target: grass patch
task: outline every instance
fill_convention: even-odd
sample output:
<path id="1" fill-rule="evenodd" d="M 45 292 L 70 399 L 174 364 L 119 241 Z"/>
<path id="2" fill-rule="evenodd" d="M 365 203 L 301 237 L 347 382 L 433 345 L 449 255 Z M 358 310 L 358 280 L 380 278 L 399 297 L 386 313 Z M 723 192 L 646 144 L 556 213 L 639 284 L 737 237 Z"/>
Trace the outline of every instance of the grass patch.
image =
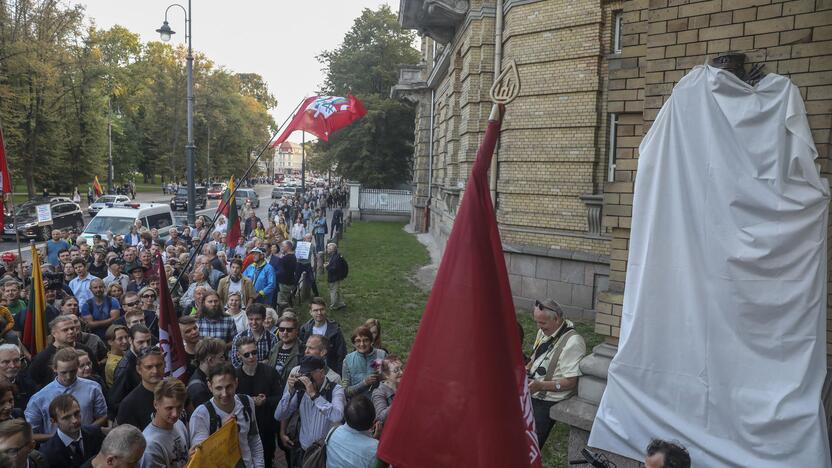
<path id="1" fill-rule="evenodd" d="M 429 295 L 416 286 L 411 279 L 416 270 L 430 261 L 427 251 L 413 235 L 404 232 L 402 223 L 355 221 L 347 230 L 339 248 L 349 264 L 350 273 L 342 288 L 348 308 L 330 313 L 330 318 L 339 322 L 346 336 L 369 317 L 381 320 L 383 345 L 391 352 L 406 359 L 412 344 Z M 557 423 L 543 449 L 543 467 L 567 467 L 568 427 Z M 530 354 L 537 329 L 529 311 L 518 310 L 518 319 L 524 330 L 524 350 Z M 601 342 L 603 337 L 594 333 L 594 323 L 577 321 L 574 325 L 586 341 L 588 351 Z M 328 290 L 325 279 L 320 277 L 318 286 L 323 297 L 329 302 Z M 302 321 L 308 320 L 307 309 L 305 304 L 298 309 Z M 348 344 L 348 352 L 354 350 Z"/>
<path id="2" fill-rule="evenodd" d="M 358 221 L 352 223 L 340 245 L 341 252 L 348 262 L 350 273 L 344 284 L 343 292 L 348 308 L 330 313 L 332 319 L 337 320 L 347 336 L 368 318 L 375 318 L 381 321 L 383 345 L 392 353 L 406 357 L 412 345 L 418 325 L 427 301 L 427 295 L 414 285 L 410 279 L 416 270 L 429 262 L 429 254 L 413 235 L 406 233 L 401 223 L 367 222 Z M 325 298 L 329 301 L 327 281 L 320 281 L 318 286 Z"/>

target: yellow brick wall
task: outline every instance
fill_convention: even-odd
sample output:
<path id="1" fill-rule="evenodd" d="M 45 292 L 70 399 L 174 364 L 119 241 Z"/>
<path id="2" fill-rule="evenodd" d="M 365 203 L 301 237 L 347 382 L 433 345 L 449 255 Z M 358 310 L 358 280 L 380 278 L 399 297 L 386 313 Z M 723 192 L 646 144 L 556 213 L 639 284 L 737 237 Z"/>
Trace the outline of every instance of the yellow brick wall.
<path id="1" fill-rule="evenodd" d="M 832 170 L 828 161 L 832 120 L 832 2 L 825 0 L 780 1 L 776 0 L 630 0 L 623 2 L 624 18 L 623 51 L 620 57 L 610 60 L 607 111 L 621 113 L 618 142 L 618 160 L 614 182 L 606 185 L 604 223 L 612 232 L 609 291 L 601 296 L 596 313 L 596 331 L 608 336 L 609 341 L 616 342 L 620 323 L 620 310 L 626 270 L 633 185 L 638 155 L 638 144 L 671 92 L 674 84 L 695 65 L 705 63 L 716 55 L 731 50 L 745 52 L 749 63 L 765 62 L 766 70 L 788 76 L 798 86 L 805 102 L 824 177 L 832 178 Z M 828 332 L 828 356 L 832 361 L 832 333 Z M 827 330 L 832 330 L 832 314 L 828 314 Z"/>

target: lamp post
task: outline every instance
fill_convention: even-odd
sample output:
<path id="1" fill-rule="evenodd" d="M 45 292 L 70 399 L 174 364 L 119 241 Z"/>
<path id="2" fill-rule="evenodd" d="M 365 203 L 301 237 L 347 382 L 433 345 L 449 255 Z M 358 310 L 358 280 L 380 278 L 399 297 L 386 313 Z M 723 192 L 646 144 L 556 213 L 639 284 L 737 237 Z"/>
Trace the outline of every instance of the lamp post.
<path id="1" fill-rule="evenodd" d="M 165 18 L 162 26 L 156 30 L 160 35 L 162 41 L 168 42 L 175 32 L 171 29 L 167 20 L 168 12 L 172 7 L 176 6 L 182 9 L 185 14 L 186 37 L 188 49 L 186 58 L 187 68 L 187 143 L 185 148 L 186 152 L 186 163 L 188 200 L 187 209 L 187 217 L 189 225 L 195 224 L 195 203 L 194 158 L 195 148 L 193 134 L 193 104 L 194 100 L 193 91 L 193 72 L 192 37 L 191 28 L 192 24 L 191 5 L 191 0 L 188 0 L 188 9 L 179 4 L 173 4 L 167 7 L 165 11 Z"/>

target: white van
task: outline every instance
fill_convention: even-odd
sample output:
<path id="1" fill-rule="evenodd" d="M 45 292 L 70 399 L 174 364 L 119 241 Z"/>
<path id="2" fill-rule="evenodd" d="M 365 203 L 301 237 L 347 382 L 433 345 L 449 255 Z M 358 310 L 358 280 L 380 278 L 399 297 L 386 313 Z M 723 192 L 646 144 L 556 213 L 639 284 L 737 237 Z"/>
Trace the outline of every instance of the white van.
<path id="1" fill-rule="evenodd" d="M 174 219 L 169 205 L 155 203 L 126 203 L 120 206 L 101 209 L 89 223 L 81 234 L 81 236 L 91 241 L 96 234 L 106 239 L 109 232 L 122 235 L 130 234 L 130 227 L 139 218 L 147 229 L 158 228 L 160 239 L 167 239 L 170 227 L 174 226 Z"/>

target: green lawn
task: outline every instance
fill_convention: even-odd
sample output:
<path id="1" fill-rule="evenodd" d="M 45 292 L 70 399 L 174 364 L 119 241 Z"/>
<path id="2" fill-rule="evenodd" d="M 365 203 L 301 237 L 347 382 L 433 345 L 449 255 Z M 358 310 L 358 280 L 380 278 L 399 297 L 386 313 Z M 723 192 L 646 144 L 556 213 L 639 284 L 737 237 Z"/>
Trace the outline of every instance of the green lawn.
<path id="1" fill-rule="evenodd" d="M 430 261 L 427 251 L 412 235 L 403 231 L 403 224 L 393 223 L 356 221 L 348 228 L 340 245 L 340 250 L 349 263 L 350 274 L 343 286 L 347 309 L 330 313 L 331 318 L 338 321 L 348 337 L 352 330 L 363 323 L 368 317 L 381 320 L 383 345 L 391 352 L 406 358 L 415 336 L 420 319 L 427 301 L 427 294 L 421 291 L 412 280 L 413 272 Z M 567 467 L 568 428 L 558 423 L 543 450 L 544 467 Z M 536 333 L 536 327 L 528 311 L 518 311 L 518 318 L 524 330 L 524 349 L 529 353 Z M 603 337 L 594 333 L 594 323 L 576 322 L 576 327 L 587 342 L 588 351 L 601 342 Z M 318 285 L 322 295 L 329 301 L 326 283 L 323 279 Z M 298 310 L 301 320 L 308 320 L 307 309 L 305 305 Z"/>

